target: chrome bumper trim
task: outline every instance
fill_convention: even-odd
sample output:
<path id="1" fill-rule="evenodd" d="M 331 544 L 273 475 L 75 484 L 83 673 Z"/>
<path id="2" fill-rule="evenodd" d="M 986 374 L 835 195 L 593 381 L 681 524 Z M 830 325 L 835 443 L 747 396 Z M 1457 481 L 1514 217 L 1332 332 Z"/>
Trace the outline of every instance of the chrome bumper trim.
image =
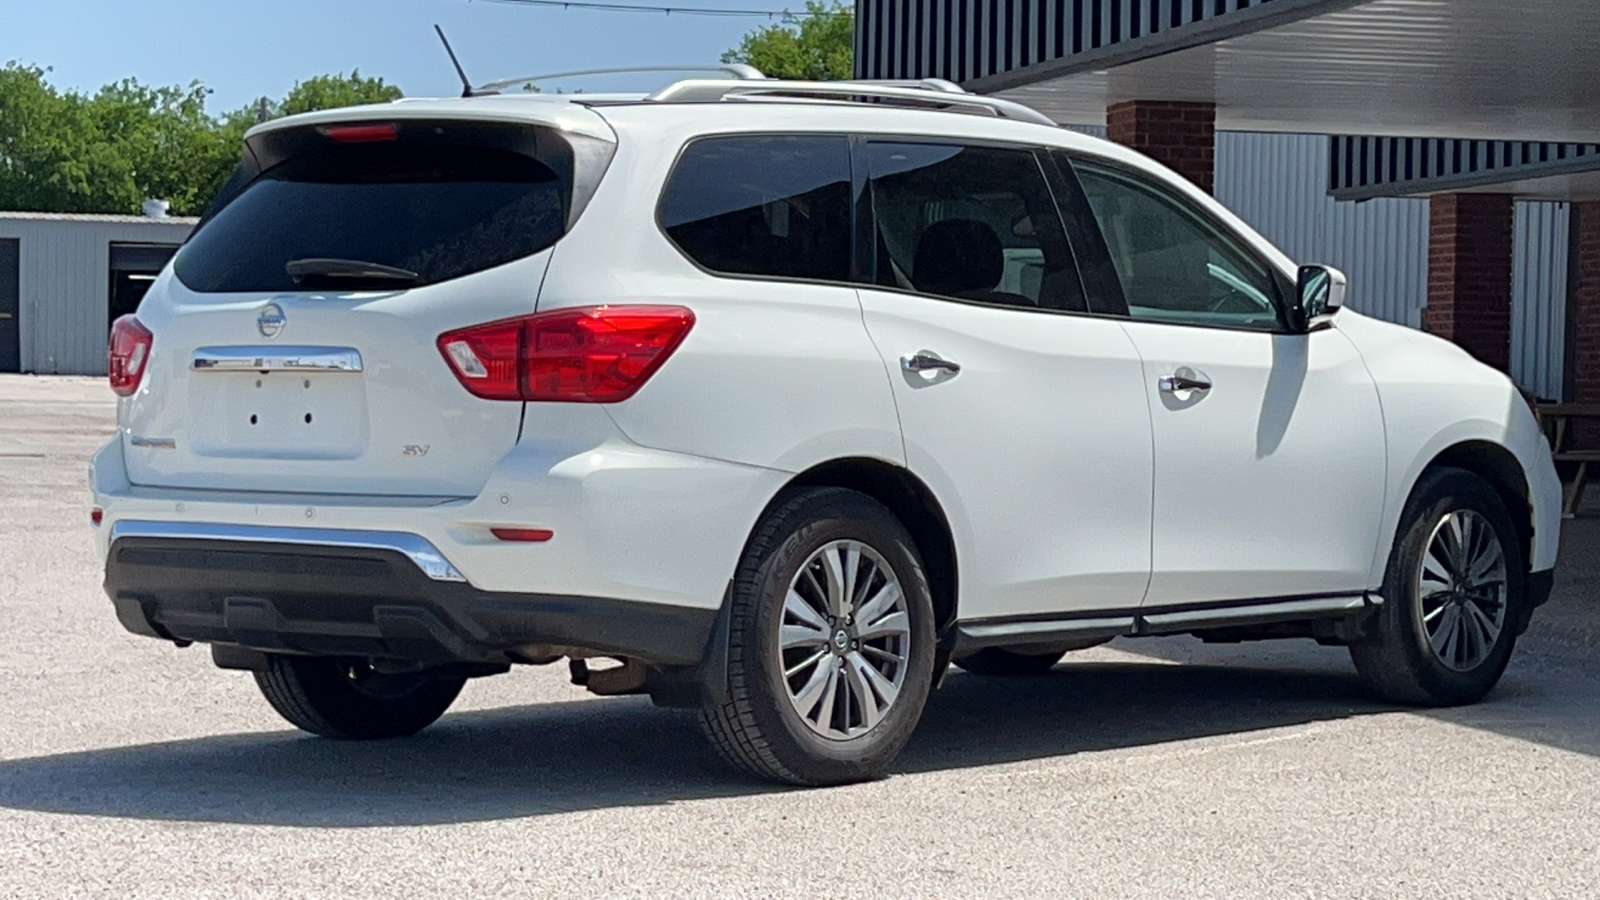
<path id="1" fill-rule="evenodd" d="M 248 542 L 390 550 L 404 554 L 431 580 L 462 583 L 468 581 L 431 542 L 413 533 L 208 523 L 120 520 L 111 529 L 110 542 L 114 552 L 116 540 L 129 537 Z"/>

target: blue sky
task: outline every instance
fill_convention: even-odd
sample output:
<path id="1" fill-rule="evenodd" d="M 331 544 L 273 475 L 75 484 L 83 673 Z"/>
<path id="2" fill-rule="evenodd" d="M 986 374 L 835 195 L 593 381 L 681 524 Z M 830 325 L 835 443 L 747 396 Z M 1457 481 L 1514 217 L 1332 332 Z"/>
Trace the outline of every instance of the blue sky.
<path id="1" fill-rule="evenodd" d="M 749 30 L 763 25 L 763 19 L 570 10 L 479 0 L 273 0 L 245 4 L 237 0 L 0 0 L 0 62 L 13 60 L 53 68 L 48 80 L 56 86 L 91 92 L 104 83 L 131 76 L 149 84 L 185 84 L 198 78 L 214 90 L 209 107 L 214 113 L 242 106 L 261 96 L 282 97 L 298 79 L 359 68 L 364 75 L 380 75 L 413 96 L 457 93 L 459 84 L 430 26 L 442 25 L 474 82 L 545 72 L 624 65 L 713 64 Z M 660 79 L 628 75 L 567 84 L 592 90 L 636 90 L 654 86 Z M 690 0 L 695 6 L 766 9 L 803 6 L 802 0 Z M 659 0 L 633 0 L 662 6 Z"/>

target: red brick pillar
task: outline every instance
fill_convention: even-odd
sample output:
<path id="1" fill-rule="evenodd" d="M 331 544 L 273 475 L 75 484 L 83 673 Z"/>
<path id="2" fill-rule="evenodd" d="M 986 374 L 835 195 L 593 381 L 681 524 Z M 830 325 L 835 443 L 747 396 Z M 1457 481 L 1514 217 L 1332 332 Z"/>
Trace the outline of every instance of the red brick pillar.
<path id="1" fill-rule="evenodd" d="M 1209 193 L 1213 193 L 1215 144 L 1215 104 L 1201 103 L 1135 100 L 1114 104 L 1107 109 L 1108 136 L 1111 140 L 1141 152 L 1173 169 Z"/>
<path id="2" fill-rule="evenodd" d="M 1568 338 L 1573 344 L 1567 350 L 1571 363 L 1569 393 L 1575 403 L 1600 403 L 1600 201 L 1572 204 L 1571 213 L 1575 219 L 1571 233 L 1573 238 L 1569 247 L 1571 284 L 1569 288 Z"/>
<path id="3" fill-rule="evenodd" d="M 1509 370 L 1513 252 L 1513 196 L 1498 194 L 1444 194 L 1431 197 L 1428 295 L 1422 323 L 1426 331 L 1452 340 L 1481 361 L 1503 371 Z"/>

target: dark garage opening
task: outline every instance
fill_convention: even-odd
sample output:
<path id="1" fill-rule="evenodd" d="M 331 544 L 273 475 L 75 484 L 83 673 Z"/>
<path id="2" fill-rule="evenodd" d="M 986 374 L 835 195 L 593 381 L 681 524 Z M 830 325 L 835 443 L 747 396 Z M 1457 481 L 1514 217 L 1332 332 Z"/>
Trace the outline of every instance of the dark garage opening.
<path id="1" fill-rule="evenodd" d="M 0 239 L 0 373 L 20 373 L 20 242 L 16 239 Z"/>
<path id="2" fill-rule="evenodd" d="M 122 243 L 111 243 L 110 248 L 110 286 L 108 328 L 111 322 L 122 315 L 134 313 L 154 279 L 179 248 L 174 245 Z"/>

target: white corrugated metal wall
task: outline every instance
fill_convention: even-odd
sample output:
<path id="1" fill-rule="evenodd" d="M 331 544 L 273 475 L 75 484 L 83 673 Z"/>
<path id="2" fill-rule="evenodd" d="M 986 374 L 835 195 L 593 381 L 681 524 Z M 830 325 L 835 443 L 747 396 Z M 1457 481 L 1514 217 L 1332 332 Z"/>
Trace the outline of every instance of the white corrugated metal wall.
<path id="1" fill-rule="evenodd" d="M 96 217 L 0 212 L 0 238 L 20 238 L 19 261 L 21 371 L 43 374 L 102 375 L 106 370 L 106 347 L 110 286 L 110 245 L 115 242 L 180 245 L 194 227 L 195 219 L 145 219 L 138 217 Z"/>
<path id="2" fill-rule="evenodd" d="M 1512 376 L 1546 400 L 1563 400 L 1569 232 L 1569 206 L 1564 203 L 1517 203 L 1516 216 L 1511 368 Z"/>
<path id="3" fill-rule="evenodd" d="M 1322 135 L 1218 133 L 1216 155 L 1216 196 L 1296 261 L 1325 263 L 1345 271 L 1350 280 L 1348 302 L 1352 309 L 1390 321 L 1420 328 L 1427 287 L 1428 205 L 1426 200 L 1388 199 L 1346 204 L 1332 200 L 1327 194 L 1328 140 Z"/>
<path id="4" fill-rule="evenodd" d="M 1382 319 L 1419 328 L 1426 297 L 1429 227 L 1428 202 L 1421 199 L 1381 199 L 1363 202 L 1337 202 L 1328 197 L 1328 139 L 1321 135 L 1218 133 L 1216 160 L 1216 196 L 1297 261 L 1326 263 L 1344 270 L 1350 279 L 1349 307 Z M 1546 399 L 1562 398 L 1566 293 L 1567 207 L 1556 203 L 1520 203 L 1516 205 L 1511 376 Z"/>
<path id="5" fill-rule="evenodd" d="M 1221 132 L 1217 133 L 1215 196 L 1295 260 L 1328 264 L 1344 270 L 1350 280 L 1348 306 L 1370 316 L 1419 328 L 1426 299 L 1429 217 L 1426 199 L 1381 199 L 1362 202 L 1336 202 L 1328 196 L 1328 139 L 1321 135 Z M 1516 204 L 1511 376 L 1546 400 L 1562 399 L 1563 386 L 1568 230 L 1567 204 L 1528 202 Z M 1104 138 L 1104 126 L 1073 126 L 1072 130 Z"/>

